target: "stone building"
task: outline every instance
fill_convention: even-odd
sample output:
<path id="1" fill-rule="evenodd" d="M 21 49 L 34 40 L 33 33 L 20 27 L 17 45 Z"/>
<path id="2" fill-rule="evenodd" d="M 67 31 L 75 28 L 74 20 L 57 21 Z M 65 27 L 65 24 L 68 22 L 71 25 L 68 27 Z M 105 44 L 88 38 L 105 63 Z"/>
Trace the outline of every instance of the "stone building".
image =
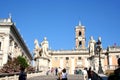
<path id="1" fill-rule="evenodd" d="M 36 69 L 38 71 L 42 70 L 43 71 L 47 70 L 49 68 L 55 68 L 57 67 L 66 68 L 68 73 L 70 74 L 74 74 L 74 71 L 77 69 L 82 69 L 86 67 L 89 68 L 91 66 L 94 71 L 98 72 L 99 66 L 99 58 L 101 61 L 101 65 L 104 72 L 108 69 L 115 69 L 115 68 L 117 65 L 117 58 L 119 58 L 120 52 L 120 48 L 114 47 L 115 48 L 108 47 L 107 49 L 103 49 L 101 45 L 100 58 L 96 51 L 96 42 L 98 42 L 94 40 L 93 36 L 91 36 L 87 47 L 85 46 L 86 42 L 85 30 L 85 26 L 84 26 L 79 23 L 79 25 L 75 27 L 75 49 L 67 50 L 52 50 L 49 48 L 49 44 L 47 40 L 47 38 L 44 38 L 43 42 L 40 43 L 40 46 L 37 39 L 35 40 L 34 57 Z M 101 39 L 99 36 L 99 41 L 101 41 Z"/>
<path id="2" fill-rule="evenodd" d="M 31 65 L 32 57 L 32 56 L 27 47 L 23 39 L 20 34 L 15 25 L 12 21 L 11 16 L 8 17 L 10 18 L 6 18 L 0 19 L 0 67 L 1 67 L 6 63 L 7 63 L 8 60 L 18 56 L 22 56 L 26 58 L 29 64 Z"/>

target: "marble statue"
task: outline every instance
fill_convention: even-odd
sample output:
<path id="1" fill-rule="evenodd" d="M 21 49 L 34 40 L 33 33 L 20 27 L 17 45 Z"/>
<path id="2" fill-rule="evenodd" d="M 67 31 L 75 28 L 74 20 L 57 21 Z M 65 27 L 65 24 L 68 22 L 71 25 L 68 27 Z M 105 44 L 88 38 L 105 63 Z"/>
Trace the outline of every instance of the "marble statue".
<path id="1" fill-rule="evenodd" d="M 41 43 L 42 50 L 44 57 L 45 55 L 48 56 L 48 49 L 49 47 L 48 42 L 46 37 L 44 37 L 44 39 Z"/>
<path id="2" fill-rule="evenodd" d="M 38 49 L 39 48 L 39 44 L 37 39 L 35 39 L 34 44 L 35 45 L 35 49 Z"/>
<path id="3" fill-rule="evenodd" d="M 39 55 L 39 51 L 40 47 L 37 39 L 35 39 L 34 44 L 35 45 L 34 52 L 34 58 L 38 57 Z"/>
<path id="4" fill-rule="evenodd" d="M 96 42 L 93 38 L 93 36 L 91 36 L 90 39 L 88 46 L 90 55 L 94 55 L 95 48 L 95 44 Z"/>

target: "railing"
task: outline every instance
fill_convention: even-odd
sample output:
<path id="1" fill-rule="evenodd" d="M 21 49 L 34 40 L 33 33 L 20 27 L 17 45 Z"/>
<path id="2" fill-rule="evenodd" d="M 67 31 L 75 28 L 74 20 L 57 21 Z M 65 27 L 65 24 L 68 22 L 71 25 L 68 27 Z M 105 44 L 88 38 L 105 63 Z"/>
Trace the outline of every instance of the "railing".
<path id="1" fill-rule="evenodd" d="M 7 19 L 8 18 L 5 19 L 0 19 L 0 23 L 3 22 L 1 23 L 6 22 L 10 22 L 9 19 L 10 18 Z"/>
<path id="2" fill-rule="evenodd" d="M 105 70 L 114 70 L 119 67 L 116 65 L 106 65 L 104 66 Z"/>
<path id="3" fill-rule="evenodd" d="M 18 74 L 20 73 L 16 73 L 14 74 L 0 74 L 0 80 L 18 80 L 19 75 Z M 33 73 L 27 74 L 27 79 L 31 78 L 32 77 L 43 75 L 46 75 L 42 72 L 38 73 Z"/>
<path id="4" fill-rule="evenodd" d="M 18 80 L 18 76 L 19 72 L 15 72 L 17 73 L 1 73 L 0 76 L 0 80 Z"/>
<path id="5" fill-rule="evenodd" d="M 15 76 L 9 76 L 1 77 L 0 80 L 18 80 L 19 75 L 18 77 L 18 75 L 13 75 Z"/>

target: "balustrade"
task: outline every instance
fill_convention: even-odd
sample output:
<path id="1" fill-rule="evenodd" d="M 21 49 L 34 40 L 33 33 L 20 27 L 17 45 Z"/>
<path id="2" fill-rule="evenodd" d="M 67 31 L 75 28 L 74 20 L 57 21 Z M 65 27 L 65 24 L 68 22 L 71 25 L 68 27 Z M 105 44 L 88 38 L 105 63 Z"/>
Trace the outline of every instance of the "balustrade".
<path id="1" fill-rule="evenodd" d="M 14 74 L 16 75 L 8 76 L 0 77 L 0 80 L 18 80 L 19 75 L 18 74 Z M 33 73 L 27 74 L 27 79 L 31 78 L 32 77 L 43 75 L 46 75 L 42 73 L 42 72 L 40 73 Z"/>

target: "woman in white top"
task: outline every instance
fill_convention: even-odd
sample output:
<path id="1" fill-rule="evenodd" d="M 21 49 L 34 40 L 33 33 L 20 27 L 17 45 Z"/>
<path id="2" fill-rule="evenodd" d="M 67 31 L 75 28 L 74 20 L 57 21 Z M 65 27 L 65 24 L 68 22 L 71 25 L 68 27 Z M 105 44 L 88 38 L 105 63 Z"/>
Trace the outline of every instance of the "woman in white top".
<path id="1" fill-rule="evenodd" d="M 67 75 L 65 67 L 62 71 L 62 80 L 67 80 Z"/>
<path id="2" fill-rule="evenodd" d="M 83 72 L 84 80 L 87 80 L 88 78 L 87 68 L 84 68 Z"/>

